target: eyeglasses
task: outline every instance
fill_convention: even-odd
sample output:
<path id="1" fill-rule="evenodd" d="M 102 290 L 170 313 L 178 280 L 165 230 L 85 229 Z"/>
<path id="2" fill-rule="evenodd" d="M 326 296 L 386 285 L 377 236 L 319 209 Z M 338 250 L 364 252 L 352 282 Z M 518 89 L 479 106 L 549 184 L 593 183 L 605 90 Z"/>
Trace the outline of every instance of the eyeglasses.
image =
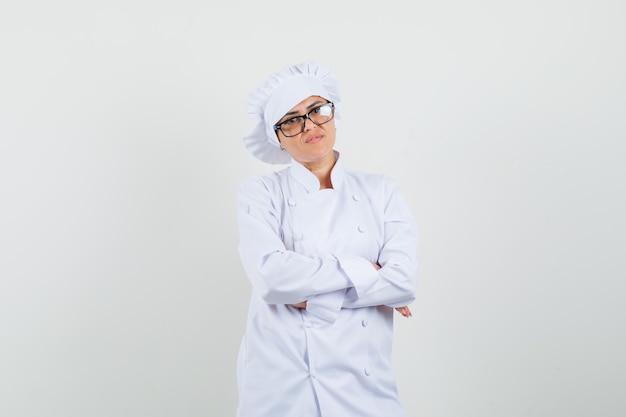
<path id="1" fill-rule="evenodd" d="M 328 102 L 311 110 L 311 111 L 303 115 L 291 118 L 279 124 L 273 126 L 274 131 L 280 130 L 285 137 L 292 137 L 304 132 L 306 121 L 307 118 L 313 123 L 318 126 L 326 123 L 333 119 L 334 115 L 334 103 Z"/>

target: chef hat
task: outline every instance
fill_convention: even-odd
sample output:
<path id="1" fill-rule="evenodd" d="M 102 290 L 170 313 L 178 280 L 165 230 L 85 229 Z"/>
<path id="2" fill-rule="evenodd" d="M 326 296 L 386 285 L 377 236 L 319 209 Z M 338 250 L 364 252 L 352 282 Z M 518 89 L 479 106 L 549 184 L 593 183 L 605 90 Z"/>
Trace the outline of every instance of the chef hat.
<path id="1" fill-rule="evenodd" d="M 274 73 L 264 82 L 259 85 L 248 94 L 247 113 L 257 122 L 247 135 L 243 137 L 244 145 L 253 155 L 262 161 L 273 164 L 287 164 L 291 159 L 288 153 L 280 149 L 280 145 L 273 127 L 287 112 L 301 101 L 311 96 L 321 96 L 335 104 L 335 119 L 339 120 L 337 109 L 340 98 L 337 81 L 330 68 L 318 62 L 308 61 L 299 64 L 288 66 Z"/>

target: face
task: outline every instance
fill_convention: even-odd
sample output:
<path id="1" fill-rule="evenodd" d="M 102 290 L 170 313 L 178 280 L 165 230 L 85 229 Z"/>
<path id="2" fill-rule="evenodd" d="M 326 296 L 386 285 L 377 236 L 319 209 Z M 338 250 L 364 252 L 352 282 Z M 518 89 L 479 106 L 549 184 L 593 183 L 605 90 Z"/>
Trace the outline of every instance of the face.
<path id="1" fill-rule="evenodd" d="M 310 119 L 305 119 L 305 126 L 304 131 L 295 136 L 287 137 L 279 130 L 277 131 L 278 139 L 281 144 L 294 160 L 306 166 L 322 162 L 335 160 L 333 151 L 336 133 L 334 119 L 320 125 L 316 125 Z M 295 117 L 301 116 L 310 112 L 314 109 L 329 102 L 325 99 L 318 96 L 310 96 L 299 103 L 295 106 L 276 123 L 278 124 Z"/>

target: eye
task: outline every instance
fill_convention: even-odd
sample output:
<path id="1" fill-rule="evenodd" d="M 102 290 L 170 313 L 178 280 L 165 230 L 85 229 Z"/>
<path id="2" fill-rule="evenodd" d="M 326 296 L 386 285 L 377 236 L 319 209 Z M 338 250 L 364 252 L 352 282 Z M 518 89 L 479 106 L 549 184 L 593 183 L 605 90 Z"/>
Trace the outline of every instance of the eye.
<path id="1" fill-rule="evenodd" d="M 287 127 L 299 124 L 303 123 L 302 122 L 302 117 L 300 116 L 298 117 L 296 117 L 289 119 L 282 123 L 283 126 L 287 128 Z"/>
<path id="2" fill-rule="evenodd" d="M 331 107 L 329 104 L 325 104 L 313 110 L 313 113 L 319 114 L 323 116 L 327 116 L 331 114 Z"/>

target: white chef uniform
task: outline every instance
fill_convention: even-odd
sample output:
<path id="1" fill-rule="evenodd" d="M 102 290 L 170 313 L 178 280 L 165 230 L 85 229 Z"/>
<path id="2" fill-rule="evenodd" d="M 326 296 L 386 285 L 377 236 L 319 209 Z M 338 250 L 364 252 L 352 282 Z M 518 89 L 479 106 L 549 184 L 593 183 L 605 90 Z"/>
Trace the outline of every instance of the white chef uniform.
<path id="1" fill-rule="evenodd" d="M 336 151 L 337 162 L 331 173 L 333 188 L 320 190 L 318 178 L 297 162 L 277 172 L 244 180 L 239 189 L 237 205 L 240 234 L 240 253 L 244 268 L 252 284 L 252 290 L 246 331 L 241 345 L 238 362 L 239 403 L 237 417 L 406 417 L 405 411 L 399 400 L 391 365 L 393 308 L 409 304 L 414 300 L 417 282 L 417 233 L 412 214 L 393 181 L 387 176 L 346 171 Z M 307 300 L 306 310 L 286 305 Z M 380 271 L 373 268 L 372 261 L 381 265 Z"/>

